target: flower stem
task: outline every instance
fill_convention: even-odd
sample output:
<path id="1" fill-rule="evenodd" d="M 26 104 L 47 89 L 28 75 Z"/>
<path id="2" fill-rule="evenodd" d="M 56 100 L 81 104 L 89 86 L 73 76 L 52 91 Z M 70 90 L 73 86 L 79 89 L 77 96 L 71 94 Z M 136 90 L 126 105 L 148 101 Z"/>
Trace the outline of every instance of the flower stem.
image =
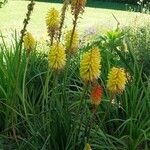
<path id="1" fill-rule="evenodd" d="M 104 121 L 105 120 L 107 115 L 108 115 L 110 108 L 112 104 L 113 99 L 114 101 L 115 94 L 112 94 L 110 98 L 109 104 L 106 111 L 105 112 L 102 122 L 103 125 Z"/>
<path id="2" fill-rule="evenodd" d="M 59 30 L 58 41 L 59 43 L 60 41 L 60 40 L 62 33 L 62 28 L 64 24 L 65 16 L 66 12 L 69 2 L 68 0 L 64 0 L 62 9 L 61 18 Z"/>

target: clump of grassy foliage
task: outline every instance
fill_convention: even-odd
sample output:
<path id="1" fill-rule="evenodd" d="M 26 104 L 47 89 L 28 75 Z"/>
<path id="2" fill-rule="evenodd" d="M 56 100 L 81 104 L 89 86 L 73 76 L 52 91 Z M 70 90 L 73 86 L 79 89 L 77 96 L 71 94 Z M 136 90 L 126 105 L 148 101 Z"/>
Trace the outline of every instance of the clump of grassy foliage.
<path id="1" fill-rule="evenodd" d="M 36 51 L 37 47 L 28 54 L 22 46 L 20 55 L 20 37 L 18 38 L 17 33 L 12 39 L 11 44 L 7 45 L 2 34 L 1 35 L 2 42 L 0 44 L 0 132 L 0 149 L 13 149 L 44 150 L 48 149 L 59 150 L 82 150 L 87 142 L 88 142 L 93 150 L 107 149 L 122 150 L 129 149 L 134 150 L 143 149 L 148 150 L 150 138 L 150 124 L 149 115 L 150 105 L 149 101 L 150 97 L 150 79 L 146 72 L 143 77 L 144 63 L 138 63 L 141 58 L 147 58 L 147 43 L 145 43 L 145 32 L 149 32 L 149 28 L 144 28 L 148 30 L 143 32 L 141 37 L 136 35 L 142 32 L 140 28 L 135 32 L 125 31 L 118 28 L 114 31 L 110 31 L 103 35 L 98 36 L 95 41 L 79 49 L 76 55 L 70 59 L 67 70 L 63 70 L 58 74 L 54 74 L 48 65 L 48 54 L 46 53 Z M 97 107 L 96 115 L 93 116 L 91 100 L 89 95 L 90 91 L 90 87 L 86 89 L 86 93 L 83 94 L 84 88 L 79 74 L 80 58 L 84 52 L 89 50 L 92 46 L 101 48 L 102 62 L 102 71 L 101 76 L 98 81 L 103 88 L 103 96 L 101 104 Z M 108 72 L 113 66 L 119 66 L 127 69 L 129 80 L 125 90 L 122 94 L 116 95 L 110 108 L 109 106 L 110 100 L 106 85 Z M 83 97 L 83 101 L 80 113 L 78 115 L 77 111 L 81 103 L 80 101 Z M 146 54 L 141 53 L 141 45 L 143 50 Z M 135 39 L 136 36 L 138 40 Z"/>

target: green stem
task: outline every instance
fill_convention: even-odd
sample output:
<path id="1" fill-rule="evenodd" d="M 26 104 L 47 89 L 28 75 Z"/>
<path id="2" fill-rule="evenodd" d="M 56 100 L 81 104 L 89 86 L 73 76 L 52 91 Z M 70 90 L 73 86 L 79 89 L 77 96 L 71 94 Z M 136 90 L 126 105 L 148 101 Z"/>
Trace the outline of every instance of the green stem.
<path id="1" fill-rule="evenodd" d="M 60 41 L 60 40 L 62 33 L 62 28 L 64 24 L 65 16 L 66 12 L 69 2 L 69 0 L 64 0 L 62 9 L 61 18 L 59 30 L 58 41 L 59 43 Z"/>
<path id="2" fill-rule="evenodd" d="M 88 86 L 84 85 L 82 94 L 81 95 L 80 99 L 80 103 L 77 110 L 75 118 L 76 123 L 75 124 L 73 128 L 74 129 L 75 127 L 75 131 L 74 146 L 74 150 L 76 149 L 76 141 L 78 138 L 79 133 L 82 125 L 82 117 L 80 118 L 80 113 L 81 109 L 84 99 L 84 97 L 86 93 Z M 81 114 L 82 115 L 83 115 L 83 111 Z"/>
<path id="3" fill-rule="evenodd" d="M 92 128 L 94 124 L 94 122 L 93 118 L 95 117 L 96 120 L 96 112 L 97 108 L 94 104 L 94 108 L 93 111 L 92 116 L 87 126 L 87 128 L 88 128 L 90 129 L 86 130 L 87 132 L 86 131 L 85 134 L 86 137 L 86 133 L 87 133 L 87 143 L 89 143 L 90 133 Z"/>
<path id="4" fill-rule="evenodd" d="M 24 110 L 26 120 L 28 118 L 27 113 L 25 101 L 25 84 L 27 71 L 29 60 L 29 55 L 27 58 L 24 74 L 23 79 L 23 83 L 22 87 L 23 91 L 22 90 L 23 93 L 22 98 L 22 102 Z"/>
<path id="5" fill-rule="evenodd" d="M 40 98 L 42 101 L 42 112 L 45 112 L 46 111 L 47 113 L 48 109 L 48 99 L 49 85 L 49 81 L 51 77 L 52 71 L 50 73 L 50 69 L 48 67 L 47 75 L 46 76 L 45 83 L 43 88 L 43 92 L 41 94 Z M 43 94 L 43 98 L 42 96 Z M 43 119 L 44 121 L 44 118 Z"/>
<path id="6" fill-rule="evenodd" d="M 103 124 L 105 120 L 107 115 L 108 115 L 110 108 L 112 104 L 112 102 L 115 96 L 115 94 L 112 94 L 110 99 L 109 104 L 106 111 L 105 112 L 102 122 L 102 124 Z"/>
<path id="7" fill-rule="evenodd" d="M 68 101 L 66 93 L 66 88 L 68 84 L 68 80 L 69 80 L 67 75 L 68 75 L 69 70 L 71 62 L 71 58 L 69 55 L 68 57 L 65 68 L 64 80 L 63 81 L 62 93 L 64 101 L 62 102 L 64 102 L 64 106 L 68 109 Z"/>

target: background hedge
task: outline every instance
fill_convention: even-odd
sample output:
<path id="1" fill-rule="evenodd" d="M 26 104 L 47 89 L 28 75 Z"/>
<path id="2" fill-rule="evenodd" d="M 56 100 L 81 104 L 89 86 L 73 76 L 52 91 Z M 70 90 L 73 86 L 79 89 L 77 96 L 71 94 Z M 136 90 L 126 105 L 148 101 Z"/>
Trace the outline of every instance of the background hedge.
<path id="1" fill-rule="evenodd" d="M 140 0 L 86 0 L 89 2 L 99 2 L 97 1 L 106 2 L 116 2 L 123 3 L 134 4 L 138 4 L 136 3 Z M 53 2 L 57 2 L 55 3 L 60 2 L 61 2 L 64 0 L 36 0 L 38 1 L 42 1 Z M 150 0 L 142 0 L 145 2 L 150 2 Z"/>
<path id="2" fill-rule="evenodd" d="M 88 0 L 91 1 L 100 1 L 107 2 L 105 1 L 110 2 L 115 2 L 124 3 L 137 4 L 138 1 L 141 1 L 139 0 Z M 150 2 L 150 0 L 143 0 L 144 3 L 149 2 Z"/>

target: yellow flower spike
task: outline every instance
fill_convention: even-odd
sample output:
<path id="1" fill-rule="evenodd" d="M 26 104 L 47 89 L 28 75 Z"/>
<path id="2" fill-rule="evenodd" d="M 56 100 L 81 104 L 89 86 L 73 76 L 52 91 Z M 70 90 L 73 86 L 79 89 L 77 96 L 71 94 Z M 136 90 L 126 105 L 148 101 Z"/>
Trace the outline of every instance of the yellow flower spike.
<path id="1" fill-rule="evenodd" d="M 69 42 L 71 42 L 71 38 L 72 30 L 69 30 L 66 34 L 65 40 L 65 44 L 67 52 L 70 52 L 68 53 L 73 54 L 77 51 L 79 42 L 79 37 L 77 32 L 75 30 L 73 37 L 72 44 Z M 71 44 L 71 49 L 70 47 Z"/>
<path id="2" fill-rule="evenodd" d="M 113 67 L 110 71 L 108 75 L 107 86 L 108 90 L 114 94 L 118 94 L 122 92 L 125 88 L 125 85 L 127 81 L 125 70 L 123 68 L 119 68 Z"/>
<path id="3" fill-rule="evenodd" d="M 63 69 L 66 63 L 66 57 L 65 50 L 62 44 L 58 43 L 54 43 L 51 47 L 48 57 L 49 67 L 53 69 L 58 70 Z"/>
<path id="4" fill-rule="evenodd" d="M 100 65 L 101 61 L 101 57 L 100 52 L 98 48 L 94 48 L 92 49 L 88 52 L 86 52 L 83 56 L 82 60 L 80 62 L 80 75 L 82 79 L 86 82 L 90 82 L 89 81 L 93 82 L 95 80 L 99 78 L 100 74 L 101 64 Z"/>
<path id="5" fill-rule="evenodd" d="M 30 50 L 34 49 L 36 43 L 34 38 L 31 33 L 27 32 L 23 38 L 24 43 L 24 47 L 26 50 Z"/>
<path id="6" fill-rule="evenodd" d="M 53 32 L 59 29 L 59 25 L 60 21 L 59 13 L 55 8 L 51 8 L 48 12 L 46 18 L 46 23 L 48 30 L 48 32 Z"/>
<path id="7" fill-rule="evenodd" d="M 87 143 L 84 148 L 84 150 L 92 150 L 90 145 Z"/>

